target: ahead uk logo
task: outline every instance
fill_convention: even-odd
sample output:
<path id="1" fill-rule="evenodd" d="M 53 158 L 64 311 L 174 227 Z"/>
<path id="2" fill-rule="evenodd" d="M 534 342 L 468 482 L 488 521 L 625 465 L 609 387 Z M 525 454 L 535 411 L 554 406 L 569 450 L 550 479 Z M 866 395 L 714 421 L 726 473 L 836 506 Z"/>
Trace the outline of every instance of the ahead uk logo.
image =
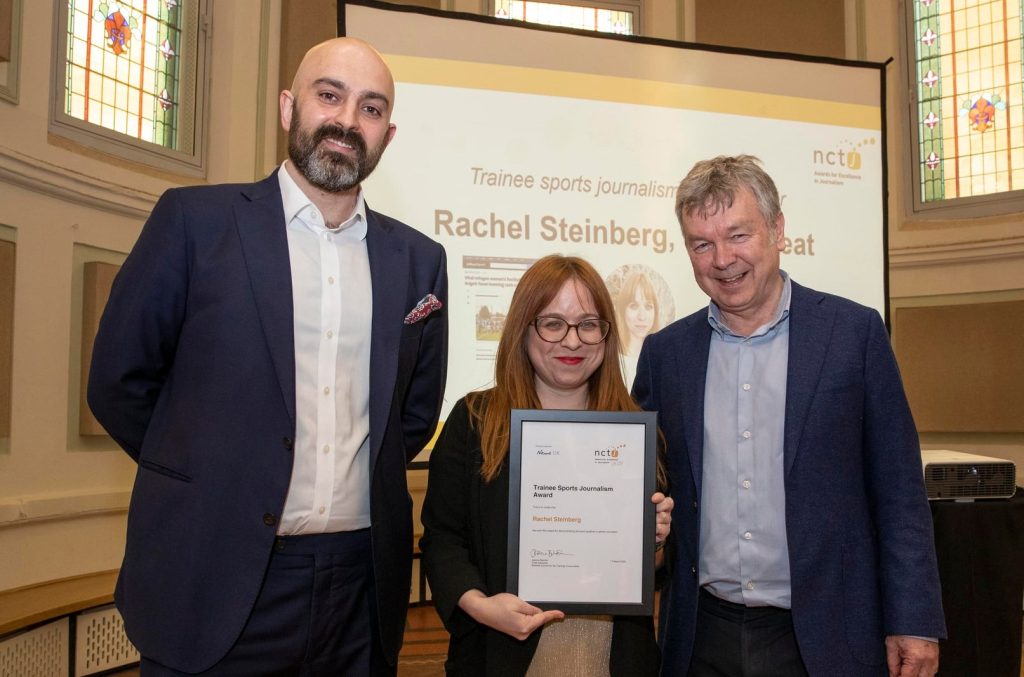
<path id="1" fill-rule="evenodd" d="M 626 445 L 621 444 L 605 448 L 594 450 L 593 455 L 595 464 L 622 465 L 622 461 L 619 456 L 622 450 Z"/>
<path id="2" fill-rule="evenodd" d="M 812 162 L 815 184 L 843 186 L 848 181 L 859 181 L 862 177 L 863 156 L 862 152 L 866 152 L 877 143 L 877 138 L 872 136 L 858 141 L 843 140 L 831 148 L 817 148 L 812 151 Z"/>

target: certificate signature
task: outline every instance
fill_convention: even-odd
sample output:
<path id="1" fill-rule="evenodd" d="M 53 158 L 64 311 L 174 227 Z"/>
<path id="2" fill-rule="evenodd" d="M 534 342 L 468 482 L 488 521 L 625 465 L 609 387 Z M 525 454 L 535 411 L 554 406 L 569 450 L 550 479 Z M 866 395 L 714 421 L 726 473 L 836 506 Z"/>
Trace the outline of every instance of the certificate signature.
<path id="1" fill-rule="evenodd" d="M 576 556 L 572 553 L 562 549 L 554 548 L 531 548 L 529 551 L 529 566 L 537 568 L 577 569 L 581 567 L 576 561 Z"/>
<path id="2" fill-rule="evenodd" d="M 576 556 L 572 553 L 567 552 L 560 549 L 538 549 L 534 548 L 530 550 L 530 558 L 545 558 L 568 557 L 572 557 Z"/>

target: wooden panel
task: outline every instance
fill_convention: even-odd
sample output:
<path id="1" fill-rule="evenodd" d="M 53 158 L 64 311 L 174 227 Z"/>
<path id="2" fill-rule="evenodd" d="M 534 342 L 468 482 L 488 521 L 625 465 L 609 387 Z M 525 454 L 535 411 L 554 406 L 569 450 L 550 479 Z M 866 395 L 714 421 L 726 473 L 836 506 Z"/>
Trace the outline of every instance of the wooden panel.
<path id="1" fill-rule="evenodd" d="M 15 272 L 15 242 L 0 241 L 0 439 L 10 437 L 11 427 L 12 378 L 13 323 Z"/>
<path id="2" fill-rule="evenodd" d="M 106 432 L 93 415 L 87 404 L 86 392 L 94 342 L 101 316 L 110 294 L 114 278 L 120 267 L 116 265 L 102 262 L 93 261 L 84 263 L 83 283 L 81 362 L 80 396 L 79 403 L 79 434 L 85 436 L 106 435 Z"/>
<path id="3" fill-rule="evenodd" d="M 0 62 L 10 62 L 11 58 L 12 36 L 13 0 L 0 0 Z"/>
<path id="4" fill-rule="evenodd" d="M 103 571 L 0 592 L 0 636 L 18 630 L 77 611 L 111 603 L 118 571 Z"/>
<path id="5" fill-rule="evenodd" d="M 762 0 L 758 2 L 747 0 L 695 0 L 695 37 L 699 43 L 843 58 L 845 54 L 845 0 Z"/>
<path id="6" fill-rule="evenodd" d="M 1024 301 L 1001 302 L 897 309 L 894 316 L 894 346 L 918 429 L 923 432 L 978 432 L 1003 433 L 1024 432 Z"/>
<path id="7" fill-rule="evenodd" d="M 322 0 L 281 0 L 280 51 L 278 80 L 279 90 L 290 90 L 293 78 L 299 65 L 307 50 L 325 40 L 337 37 L 337 2 Z M 287 148 L 287 133 L 277 124 L 277 156 L 278 160 L 288 157 Z"/>

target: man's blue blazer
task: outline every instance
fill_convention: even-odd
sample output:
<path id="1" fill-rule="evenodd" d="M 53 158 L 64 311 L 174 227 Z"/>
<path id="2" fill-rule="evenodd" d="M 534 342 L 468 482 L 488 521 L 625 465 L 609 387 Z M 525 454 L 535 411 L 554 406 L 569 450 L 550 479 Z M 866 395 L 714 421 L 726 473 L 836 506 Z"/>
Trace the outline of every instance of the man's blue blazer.
<path id="1" fill-rule="evenodd" d="M 895 634 L 946 637 L 930 515 L 924 487 L 918 437 L 885 328 L 877 312 L 845 299 L 805 288 L 793 282 L 790 311 L 789 348 L 784 432 L 785 514 L 792 587 L 792 616 L 800 651 L 810 675 L 836 677 L 886 674 L 884 636 Z M 705 384 L 711 333 L 706 307 L 645 339 L 632 392 L 643 409 L 657 410 L 666 441 L 675 508 L 673 512 L 674 572 L 661 598 L 659 633 L 664 675 L 686 675 L 692 652 L 697 614 L 699 536 Z"/>
<path id="2" fill-rule="evenodd" d="M 260 590 L 289 485 L 295 432 L 295 375 L 292 285 L 282 202 L 276 173 L 258 183 L 173 189 L 162 195 L 116 279 L 96 337 L 87 400 L 100 423 L 139 465 L 128 515 L 127 545 L 115 597 L 129 637 L 144 656 L 180 671 L 201 671 L 220 660 L 238 637 Z M 404 324 L 405 315 L 429 292 L 447 305 L 446 259 L 442 246 L 409 227 L 368 209 L 367 243 L 373 295 L 369 415 L 373 567 L 384 655 L 393 662 L 401 645 L 409 592 L 413 541 L 410 500 L 405 475 L 407 462 L 429 441 L 437 421 L 444 386 L 447 351 L 447 312 L 443 309 L 414 324 Z"/>

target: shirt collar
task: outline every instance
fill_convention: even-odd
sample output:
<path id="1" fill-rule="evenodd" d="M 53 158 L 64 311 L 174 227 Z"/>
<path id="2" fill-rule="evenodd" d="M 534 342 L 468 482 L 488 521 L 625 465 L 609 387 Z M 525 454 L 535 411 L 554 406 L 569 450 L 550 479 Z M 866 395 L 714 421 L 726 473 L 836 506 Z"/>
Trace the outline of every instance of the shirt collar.
<path id="1" fill-rule="evenodd" d="M 345 233 L 347 237 L 359 240 L 365 239 L 367 231 L 366 209 L 362 189 L 358 191 L 356 204 L 352 214 L 337 229 L 329 229 L 324 226 L 324 219 L 319 210 L 290 175 L 285 166 L 287 159 L 279 167 L 278 175 L 286 224 L 290 224 L 297 218 L 303 225 L 317 233 Z"/>
<path id="2" fill-rule="evenodd" d="M 751 338 L 764 335 L 774 330 L 777 326 L 788 318 L 790 312 L 791 292 L 791 281 L 789 275 L 780 268 L 779 273 L 784 283 L 782 293 L 772 320 L 768 323 L 757 328 L 749 337 L 736 334 L 726 325 L 722 318 L 720 308 L 711 300 L 708 307 L 708 321 L 714 331 L 720 335 L 727 335 L 742 338 Z"/>

